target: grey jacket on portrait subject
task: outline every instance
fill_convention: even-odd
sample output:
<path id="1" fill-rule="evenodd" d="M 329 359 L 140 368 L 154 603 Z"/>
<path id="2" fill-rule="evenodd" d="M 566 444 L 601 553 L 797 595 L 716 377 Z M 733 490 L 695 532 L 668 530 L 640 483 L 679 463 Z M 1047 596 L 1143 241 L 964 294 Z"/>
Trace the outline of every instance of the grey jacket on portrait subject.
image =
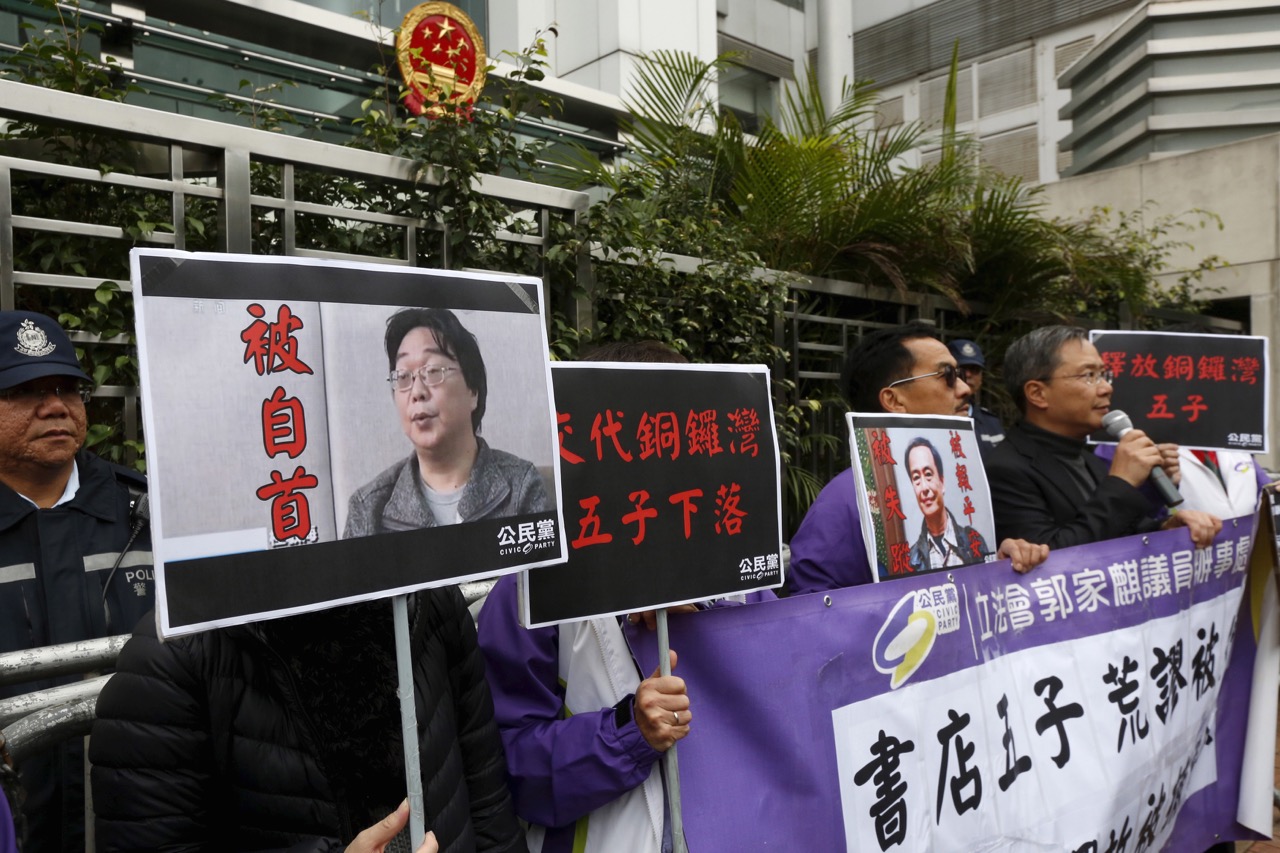
<path id="1" fill-rule="evenodd" d="M 462 521 L 513 516 L 552 509 L 542 477 L 531 463 L 512 454 L 490 448 L 482 438 L 477 437 L 478 453 L 459 505 L 459 515 Z M 354 493 L 350 500 L 343 538 L 353 538 L 379 533 L 435 527 L 436 522 L 423 497 L 416 453 L 387 469 Z"/>

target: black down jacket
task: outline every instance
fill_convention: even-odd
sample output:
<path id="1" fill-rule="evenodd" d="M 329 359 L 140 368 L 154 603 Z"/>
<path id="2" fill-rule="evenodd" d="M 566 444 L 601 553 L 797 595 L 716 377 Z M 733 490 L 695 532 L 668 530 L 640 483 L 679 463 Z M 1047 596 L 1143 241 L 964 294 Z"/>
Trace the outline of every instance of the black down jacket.
<path id="1" fill-rule="evenodd" d="M 391 641 L 362 636 L 363 624 L 376 621 L 390 633 L 390 602 L 378 602 L 261 624 L 214 630 L 161 643 L 156 639 L 153 620 L 145 618 L 121 654 L 116 673 L 99 698 L 90 749 L 98 851 L 336 851 L 403 799 L 404 785 Z M 442 853 L 526 850 L 505 782 L 505 762 L 472 622 L 456 587 L 420 592 L 412 598 L 410 626 L 426 825 L 436 833 Z M 314 629 L 336 627 L 337 639 Z M 385 646 L 370 662 L 369 647 Z M 335 665 L 315 666 L 317 657 Z"/>

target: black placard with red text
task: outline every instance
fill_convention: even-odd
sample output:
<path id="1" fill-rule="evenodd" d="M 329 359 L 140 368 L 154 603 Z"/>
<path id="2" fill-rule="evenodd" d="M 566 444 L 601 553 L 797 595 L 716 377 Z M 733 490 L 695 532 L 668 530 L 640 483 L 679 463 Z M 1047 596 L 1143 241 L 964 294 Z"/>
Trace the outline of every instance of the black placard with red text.
<path id="1" fill-rule="evenodd" d="M 779 467 L 767 368 L 761 366 L 558 363 L 551 366 L 561 448 L 560 457 L 568 563 L 522 574 L 521 622 L 533 626 L 667 606 L 780 586 L 782 582 Z"/>
<path id="2" fill-rule="evenodd" d="M 1172 442 L 1191 448 L 1268 452 L 1269 400 L 1267 338 L 1251 336 L 1093 330 L 1090 334 L 1105 366 L 1115 374 L 1111 408 L 1127 412 L 1135 428 L 1143 430 L 1157 442 Z"/>

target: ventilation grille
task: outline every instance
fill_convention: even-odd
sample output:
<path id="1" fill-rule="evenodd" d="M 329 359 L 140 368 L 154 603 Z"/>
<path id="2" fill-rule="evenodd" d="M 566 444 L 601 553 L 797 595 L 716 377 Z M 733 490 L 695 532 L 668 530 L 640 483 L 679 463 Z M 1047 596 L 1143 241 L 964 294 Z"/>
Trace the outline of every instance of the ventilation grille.
<path id="1" fill-rule="evenodd" d="M 739 54 L 738 60 L 743 66 L 758 71 L 776 79 L 795 80 L 794 66 L 791 59 L 732 36 L 718 33 L 718 53 L 733 52 Z"/>
<path id="2" fill-rule="evenodd" d="M 894 127 L 904 123 L 904 108 L 903 97 L 899 96 L 884 100 L 877 104 L 876 129 L 884 129 Z"/>
<path id="3" fill-rule="evenodd" d="M 980 64 L 978 68 L 978 88 L 979 114 L 983 117 L 1035 104 L 1037 97 L 1036 71 L 1033 52 L 1030 47 Z"/>
<path id="4" fill-rule="evenodd" d="M 1057 46 L 1054 52 L 1054 69 L 1055 78 L 1060 77 L 1066 70 L 1091 49 L 1095 41 L 1093 35 L 1078 40 Z"/>
<path id="5" fill-rule="evenodd" d="M 920 103 L 921 119 L 927 128 L 941 127 L 949 75 L 944 75 L 924 81 L 921 85 Z M 973 108 L 972 87 L 973 73 L 971 68 L 965 67 L 958 70 L 956 82 L 956 124 L 964 124 L 973 120 Z"/>
<path id="6" fill-rule="evenodd" d="M 1110 12 L 1133 9 L 1134 0 L 1046 0 L 1042 3 L 1023 0 L 938 0 L 855 34 L 856 78 L 872 80 L 882 88 L 948 65 L 954 44 L 959 40 L 962 61 L 992 53 L 1010 45 L 1045 36 L 1063 28 Z"/>
<path id="7" fill-rule="evenodd" d="M 1037 129 L 1033 126 L 981 139 L 981 162 L 1007 175 L 1020 178 L 1029 182 L 1039 182 L 1038 153 L 1038 138 Z"/>

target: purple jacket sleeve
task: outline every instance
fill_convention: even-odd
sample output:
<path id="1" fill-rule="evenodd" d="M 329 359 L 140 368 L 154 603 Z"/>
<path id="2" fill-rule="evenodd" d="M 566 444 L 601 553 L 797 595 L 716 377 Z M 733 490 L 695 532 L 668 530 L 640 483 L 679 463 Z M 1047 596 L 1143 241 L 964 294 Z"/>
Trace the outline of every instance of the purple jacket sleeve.
<path id="1" fill-rule="evenodd" d="M 864 542 L 856 498 L 854 478 L 851 469 L 845 469 L 825 486 L 813 503 L 790 542 L 791 554 L 790 572 L 787 583 L 792 595 L 854 586 L 873 582 L 873 577 Z"/>
<path id="2" fill-rule="evenodd" d="M 647 744 L 633 720 L 618 728 L 613 707 L 579 712 L 565 719 L 565 692 L 558 678 L 559 628 L 526 629 L 518 625 L 516 575 L 506 575 L 495 585 L 478 617 L 478 642 L 484 655 L 498 723 L 507 757 L 509 778 L 517 814 L 530 823 L 550 827 L 567 826 L 645 781 L 659 753 Z"/>

